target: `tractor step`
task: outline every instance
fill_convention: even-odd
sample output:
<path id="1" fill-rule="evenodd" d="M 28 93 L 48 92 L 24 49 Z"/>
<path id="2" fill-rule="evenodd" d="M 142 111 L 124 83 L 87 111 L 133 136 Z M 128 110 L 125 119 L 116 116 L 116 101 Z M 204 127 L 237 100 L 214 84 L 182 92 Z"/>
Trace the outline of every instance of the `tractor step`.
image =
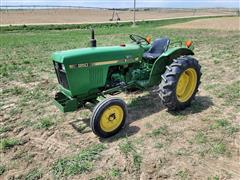
<path id="1" fill-rule="evenodd" d="M 76 98 L 72 98 L 68 97 L 64 94 L 60 92 L 58 92 L 55 96 L 54 100 L 54 104 L 63 112 L 70 112 L 74 111 L 78 109 L 78 102 Z"/>

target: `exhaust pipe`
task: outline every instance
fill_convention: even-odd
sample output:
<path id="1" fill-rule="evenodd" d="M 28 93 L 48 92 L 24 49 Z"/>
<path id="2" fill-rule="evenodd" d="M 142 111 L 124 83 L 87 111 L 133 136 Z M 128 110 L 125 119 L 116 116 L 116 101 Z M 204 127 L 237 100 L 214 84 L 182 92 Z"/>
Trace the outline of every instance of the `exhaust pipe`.
<path id="1" fill-rule="evenodd" d="M 90 46 L 92 47 L 96 47 L 97 46 L 97 42 L 95 38 L 95 34 L 94 29 L 92 29 L 91 34 Z"/>

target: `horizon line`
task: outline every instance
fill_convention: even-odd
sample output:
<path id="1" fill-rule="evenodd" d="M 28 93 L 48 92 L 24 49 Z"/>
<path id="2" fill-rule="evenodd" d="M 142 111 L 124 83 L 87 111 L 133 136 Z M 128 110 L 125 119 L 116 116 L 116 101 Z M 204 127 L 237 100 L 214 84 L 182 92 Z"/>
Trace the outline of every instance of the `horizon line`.
<path id="1" fill-rule="evenodd" d="M 64 6 L 58 5 L 60 6 L 44 5 L 19 5 L 21 6 L 10 5 L 4 6 L 0 5 L 0 8 L 32 8 L 64 8 L 83 8 L 100 9 L 112 9 L 110 10 L 119 9 L 134 9 L 132 8 L 122 7 L 116 8 L 100 7 L 82 6 Z M 135 9 L 217 9 L 221 8 L 226 9 L 240 9 L 239 7 L 226 7 L 218 6 L 220 7 L 215 6 L 217 7 L 138 7 Z"/>

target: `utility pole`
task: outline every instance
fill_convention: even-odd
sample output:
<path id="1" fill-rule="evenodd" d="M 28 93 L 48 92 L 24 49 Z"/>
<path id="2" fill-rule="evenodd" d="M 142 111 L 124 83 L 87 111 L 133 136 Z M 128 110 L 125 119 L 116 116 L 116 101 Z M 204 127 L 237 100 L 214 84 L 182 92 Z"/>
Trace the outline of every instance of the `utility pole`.
<path id="1" fill-rule="evenodd" d="M 136 0 L 134 0 L 134 13 L 133 22 L 133 26 L 137 25 L 136 24 Z"/>

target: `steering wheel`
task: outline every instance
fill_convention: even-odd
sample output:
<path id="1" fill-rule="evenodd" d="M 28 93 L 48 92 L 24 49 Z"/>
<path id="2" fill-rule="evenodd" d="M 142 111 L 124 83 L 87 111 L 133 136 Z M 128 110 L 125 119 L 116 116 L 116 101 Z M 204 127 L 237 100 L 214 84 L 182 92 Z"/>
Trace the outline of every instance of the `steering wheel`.
<path id="1" fill-rule="evenodd" d="M 139 35 L 131 34 L 129 36 L 131 40 L 132 40 L 138 44 L 140 44 L 144 43 L 149 44 L 149 43 L 146 38 L 143 37 Z"/>

